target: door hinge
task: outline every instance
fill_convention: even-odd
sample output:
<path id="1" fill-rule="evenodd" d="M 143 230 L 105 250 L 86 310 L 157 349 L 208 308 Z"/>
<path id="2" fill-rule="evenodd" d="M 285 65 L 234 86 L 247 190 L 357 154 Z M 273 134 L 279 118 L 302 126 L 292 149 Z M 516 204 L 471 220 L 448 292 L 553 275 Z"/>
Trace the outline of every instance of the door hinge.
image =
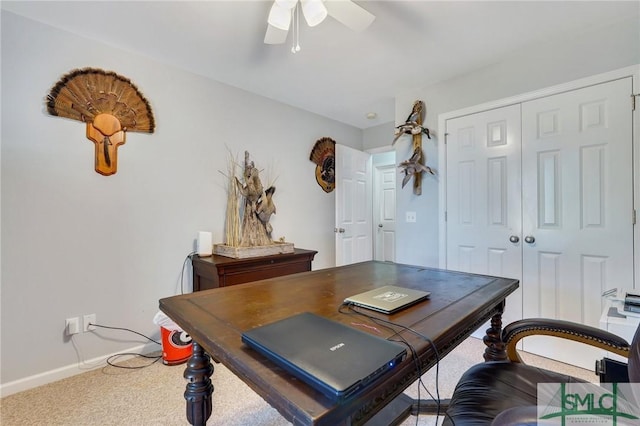
<path id="1" fill-rule="evenodd" d="M 447 141 L 449 133 L 444 133 L 444 143 L 446 146 L 447 142 Z"/>
<path id="2" fill-rule="evenodd" d="M 632 94 L 630 95 L 631 97 L 632 111 L 635 111 L 636 109 L 636 98 L 640 96 L 640 94 Z"/>
<path id="3" fill-rule="evenodd" d="M 446 210 L 444 213 L 444 221 L 447 222 L 448 217 L 447 212 Z"/>
<path id="4" fill-rule="evenodd" d="M 632 224 L 635 225 L 636 225 L 636 220 L 637 218 L 636 211 L 637 210 L 633 209 L 632 214 Z"/>

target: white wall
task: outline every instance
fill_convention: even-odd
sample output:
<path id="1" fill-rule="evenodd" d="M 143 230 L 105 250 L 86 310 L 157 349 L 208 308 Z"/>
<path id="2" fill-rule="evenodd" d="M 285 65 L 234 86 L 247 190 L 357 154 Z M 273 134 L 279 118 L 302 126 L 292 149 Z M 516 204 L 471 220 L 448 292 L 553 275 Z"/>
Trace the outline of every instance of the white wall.
<path id="1" fill-rule="evenodd" d="M 272 219 L 275 237 L 283 236 L 298 247 L 319 250 L 312 267 L 318 269 L 334 266 L 334 197 L 317 186 L 309 153 L 318 137 L 328 136 L 340 143 L 362 150 L 362 131 L 264 98 L 2 11 L 2 144 L 1 157 L 2 223 L 2 281 L 1 285 L 2 373 L 3 392 L 17 390 L 37 374 L 48 374 L 79 362 L 145 344 L 144 340 L 126 332 L 98 331 L 74 336 L 74 343 L 64 336 L 64 318 L 96 313 L 98 324 L 126 327 L 158 338 L 158 329 L 152 322 L 160 298 L 179 293 L 179 277 L 185 256 L 194 249 L 194 239 L 200 230 L 213 231 L 215 241 L 221 243 L 225 208 L 225 177 L 229 150 L 240 160 L 247 149 L 259 168 L 264 168 L 263 182 L 275 182 L 277 213 Z M 118 149 L 118 173 L 107 178 L 94 172 L 93 144 L 86 139 L 84 123 L 48 115 L 43 105 L 46 94 L 62 75 L 75 68 L 89 66 L 112 70 L 131 79 L 150 102 L 158 125 L 154 134 L 127 133 L 127 142 Z"/>
<path id="2" fill-rule="evenodd" d="M 393 140 L 394 128 L 394 122 L 389 122 L 367 128 L 363 130 L 363 150 L 375 150 L 376 152 L 384 150 L 392 150 L 391 144 Z"/>
<path id="3" fill-rule="evenodd" d="M 447 112 L 540 89 L 558 84 L 640 63 L 640 21 L 638 16 L 630 16 L 627 20 L 610 25 L 588 29 L 579 34 L 564 34 L 561 39 L 549 40 L 513 53 L 500 62 L 466 75 L 461 76 L 408 93 L 401 93 L 396 98 L 396 123 L 404 122 L 415 99 L 422 99 L 428 108 L 425 124 L 436 137 L 430 141 L 423 137 L 424 150 L 427 157 L 426 164 L 438 170 L 438 153 L 444 138 L 438 127 L 438 115 Z M 424 176 L 422 197 L 413 195 L 409 186 L 397 192 L 397 217 L 403 218 L 406 211 L 417 211 L 417 223 L 406 223 L 399 219 L 397 225 L 397 262 L 437 267 L 439 262 L 438 249 L 438 216 L 439 212 L 438 195 L 439 177 Z M 397 142 L 397 160 L 402 161 L 410 156 L 411 143 L 410 138 L 406 137 Z"/>

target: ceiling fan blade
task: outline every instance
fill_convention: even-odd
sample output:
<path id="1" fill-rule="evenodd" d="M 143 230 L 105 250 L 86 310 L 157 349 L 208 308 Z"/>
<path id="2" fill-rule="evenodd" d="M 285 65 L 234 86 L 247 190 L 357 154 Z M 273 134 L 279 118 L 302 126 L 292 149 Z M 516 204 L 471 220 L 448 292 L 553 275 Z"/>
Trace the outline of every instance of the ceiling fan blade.
<path id="1" fill-rule="evenodd" d="M 275 27 L 269 24 L 267 28 L 264 40 L 264 44 L 281 44 L 285 42 L 288 34 L 288 30 L 282 30 Z"/>
<path id="2" fill-rule="evenodd" d="M 324 4 L 328 12 L 328 14 L 346 26 L 355 31 L 361 31 L 365 29 L 375 20 L 375 16 L 360 6 L 349 0 L 325 0 Z"/>
<path id="3" fill-rule="evenodd" d="M 279 2 L 275 1 L 272 5 L 268 17 L 267 21 L 270 25 L 275 27 L 279 29 L 287 31 L 289 29 L 292 19 L 293 9 L 282 7 Z"/>

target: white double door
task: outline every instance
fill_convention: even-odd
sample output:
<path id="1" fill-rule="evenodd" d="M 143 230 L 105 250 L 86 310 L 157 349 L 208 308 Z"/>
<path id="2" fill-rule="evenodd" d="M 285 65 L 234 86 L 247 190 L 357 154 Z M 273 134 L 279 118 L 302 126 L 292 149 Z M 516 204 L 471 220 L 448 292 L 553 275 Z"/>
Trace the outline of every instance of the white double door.
<path id="1" fill-rule="evenodd" d="M 568 320 L 598 327 L 603 304 L 601 294 L 608 288 L 633 286 L 633 230 L 632 115 L 629 99 L 632 89 L 630 77 L 538 99 L 446 120 L 446 265 L 448 269 L 517 278 L 521 283 L 519 290 L 507 299 L 507 310 L 503 318 L 505 324 L 516 319 L 540 317 Z M 527 337 L 522 345 L 524 350 L 592 369 L 594 359 L 602 355 L 554 338 Z"/>

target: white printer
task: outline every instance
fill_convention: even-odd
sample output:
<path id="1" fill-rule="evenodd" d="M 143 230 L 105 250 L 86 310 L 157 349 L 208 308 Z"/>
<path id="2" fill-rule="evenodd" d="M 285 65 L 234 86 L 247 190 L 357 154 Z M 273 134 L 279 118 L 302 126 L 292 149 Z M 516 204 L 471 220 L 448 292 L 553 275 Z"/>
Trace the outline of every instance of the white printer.
<path id="1" fill-rule="evenodd" d="M 640 322 L 640 293 L 634 290 L 614 289 L 602 294 L 606 299 L 600 321 L 600 328 L 622 337 L 630 343 Z M 626 359 L 612 353 L 606 352 L 605 356 L 614 359 L 626 362 Z"/>

